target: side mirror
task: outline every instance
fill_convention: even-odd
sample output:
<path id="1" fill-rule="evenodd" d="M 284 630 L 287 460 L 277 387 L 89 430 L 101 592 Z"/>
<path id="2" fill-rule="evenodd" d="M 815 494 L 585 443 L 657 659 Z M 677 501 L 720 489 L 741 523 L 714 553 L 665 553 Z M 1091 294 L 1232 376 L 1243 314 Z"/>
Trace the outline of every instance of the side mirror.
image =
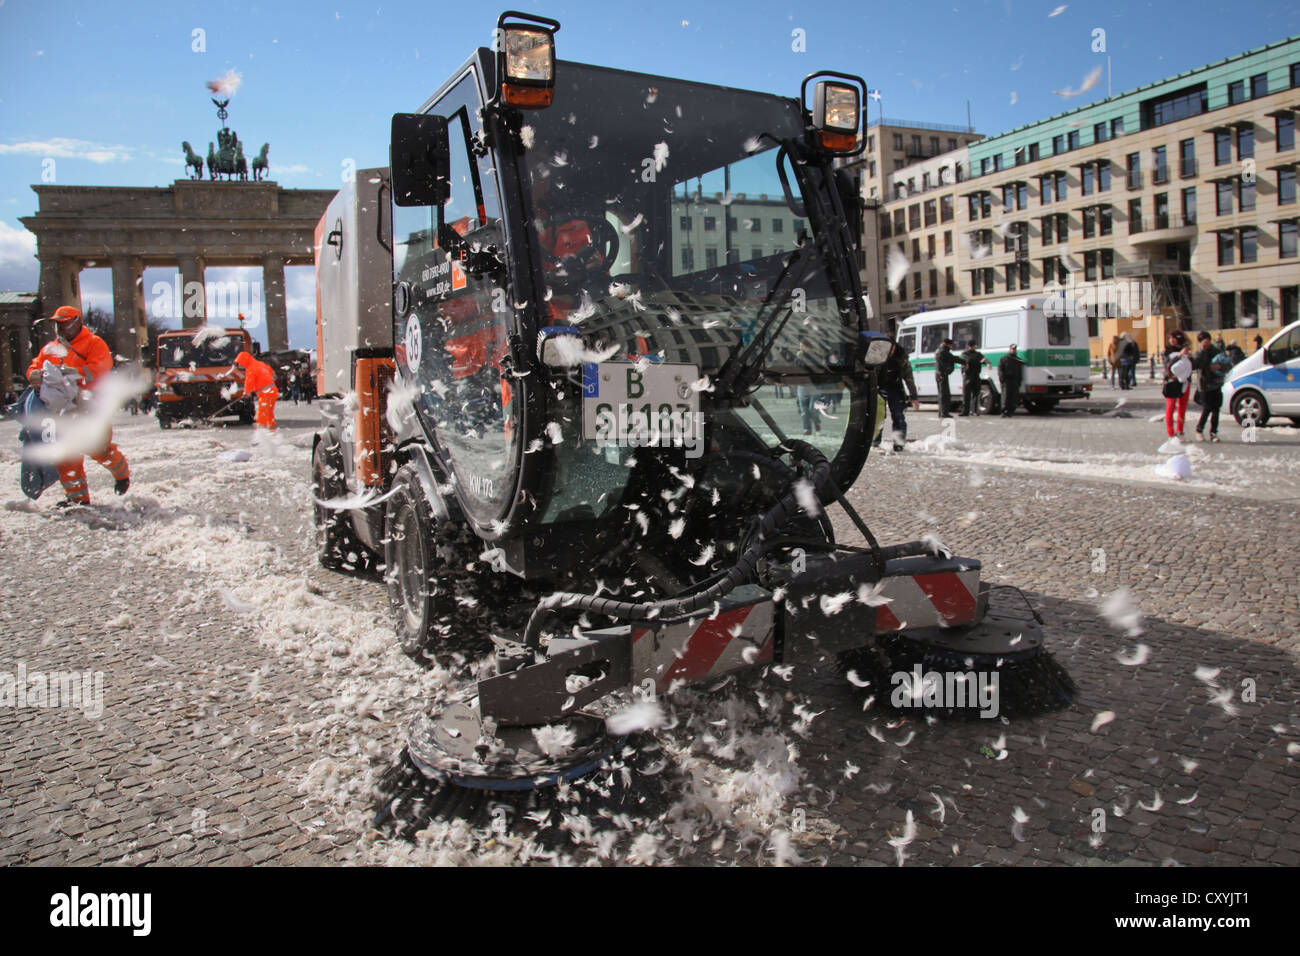
<path id="1" fill-rule="evenodd" d="M 390 165 L 394 202 L 399 206 L 442 206 L 450 197 L 450 154 L 447 119 L 433 114 L 393 114 L 390 144 Z"/>

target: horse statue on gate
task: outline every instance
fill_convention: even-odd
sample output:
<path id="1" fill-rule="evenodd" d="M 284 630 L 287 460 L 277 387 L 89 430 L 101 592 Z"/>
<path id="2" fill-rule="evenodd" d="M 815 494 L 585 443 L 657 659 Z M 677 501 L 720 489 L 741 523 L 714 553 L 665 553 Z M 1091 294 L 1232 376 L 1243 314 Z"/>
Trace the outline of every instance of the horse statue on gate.
<path id="1" fill-rule="evenodd" d="M 265 143 L 252 163 L 254 181 L 261 181 L 265 173 L 269 172 L 269 161 L 268 157 L 269 149 L 269 143 Z"/>
<path id="2" fill-rule="evenodd" d="M 181 144 L 185 154 L 185 165 L 187 175 L 191 169 L 195 170 L 191 178 L 198 179 L 202 179 L 203 175 L 203 159 L 193 151 L 188 141 L 183 141 Z"/>
<path id="3" fill-rule="evenodd" d="M 210 140 L 207 161 L 210 180 L 215 180 L 217 175 L 216 166 L 216 156 L 213 144 Z"/>
<path id="4" fill-rule="evenodd" d="M 247 181 L 248 177 L 248 163 L 244 153 L 242 144 L 236 140 L 235 143 L 236 154 L 235 159 L 235 171 L 241 181 Z"/>

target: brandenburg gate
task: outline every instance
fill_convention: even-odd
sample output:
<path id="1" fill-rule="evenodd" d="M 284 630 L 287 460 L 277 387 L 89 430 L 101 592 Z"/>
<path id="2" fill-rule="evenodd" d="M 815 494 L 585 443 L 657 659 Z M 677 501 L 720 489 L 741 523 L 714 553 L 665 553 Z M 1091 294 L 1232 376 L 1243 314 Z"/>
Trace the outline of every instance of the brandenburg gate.
<path id="1" fill-rule="evenodd" d="M 78 273 L 85 267 L 106 265 L 111 267 L 115 328 L 113 349 L 126 360 L 138 359 L 146 339 L 146 294 L 142 271 L 147 267 L 178 268 L 187 300 L 195 282 L 205 293 L 191 298 L 197 307 L 182 312 L 185 328 L 205 324 L 206 294 L 204 275 L 205 267 L 252 266 L 261 268 L 268 347 L 272 350 L 288 349 L 284 272 L 285 265 L 312 265 L 314 229 L 335 191 L 286 189 L 271 181 L 181 179 L 161 188 L 32 185 L 40 200 L 36 214 L 19 220 L 36 236 L 40 269 L 39 292 L 42 314 L 48 315 L 61 303 L 81 307 Z M 173 309 L 180 311 L 183 303 L 174 301 Z"/>

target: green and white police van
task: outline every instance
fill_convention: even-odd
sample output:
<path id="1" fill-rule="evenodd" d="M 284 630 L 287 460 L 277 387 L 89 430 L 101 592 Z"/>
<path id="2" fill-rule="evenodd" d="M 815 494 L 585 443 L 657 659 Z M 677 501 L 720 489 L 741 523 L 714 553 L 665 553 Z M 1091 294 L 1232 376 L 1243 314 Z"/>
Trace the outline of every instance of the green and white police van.
<path id="1" fill-rule="evenodd" d="M 980 402 L 980 413 L 991 414 L 1001 409 L 1001 392 L 995 367 L 1013 342 L 1025 365 L 1020 398 L 1030 413 L 1046 414 L 1061 400 L 1091 397 L 1087 318 L 1066 307 L 1064 300 L 1039 296 L 987 301 L 969 306 L 917 313 L 899 323 L 895 338 L 908 353 L 920 399 L 938 401 L 935 354 L 945 337 L 953 339 L 955 358 L 971 340 L 993 365 L 993 369 L 983 369 Z M 960 366 L 950 376 L 949 384 L 954 403 L 961 403 L 962 379 Z M 1057 306 L 1045 310 L 1047 303 Z"/>

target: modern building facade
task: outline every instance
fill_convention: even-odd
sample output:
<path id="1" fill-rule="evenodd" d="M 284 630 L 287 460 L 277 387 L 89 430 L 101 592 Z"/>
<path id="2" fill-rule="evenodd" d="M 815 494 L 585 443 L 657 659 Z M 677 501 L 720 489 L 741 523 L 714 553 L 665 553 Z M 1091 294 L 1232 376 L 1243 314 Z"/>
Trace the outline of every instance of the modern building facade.
<path id="1" fill-rule="evenodd" d="M 878 253 L 864 270 L 878 314 L 894 319 L 920 310 L 1017 295 L 1050 287 L 1094 284 L 1093 334 L 1099 317 L 1133 311 L 1164 314 L 1186 329 L 1275 328 L 1300 318 L 1300 260 L 1297 256 L 1296 115 L 1300 110 L 1300 38 L 1296 36 L 994 136 L 894 172 L 882 186 L 873 226 Z M 909 267 L 904 286 L 885 290 L 890 249 L 905 252 Z M 932 175 L 946 166 L 954 170 L 952 184 Z M 950 267 L 955 279 L 950 294 L 944 277 Z M 1118 299 L 1109 289 L 1130 286 Z M 943 211 L 951 201 L 953 216 L 946 220 Z M 945 234 L 955 232 L 949 254 Z"/>

